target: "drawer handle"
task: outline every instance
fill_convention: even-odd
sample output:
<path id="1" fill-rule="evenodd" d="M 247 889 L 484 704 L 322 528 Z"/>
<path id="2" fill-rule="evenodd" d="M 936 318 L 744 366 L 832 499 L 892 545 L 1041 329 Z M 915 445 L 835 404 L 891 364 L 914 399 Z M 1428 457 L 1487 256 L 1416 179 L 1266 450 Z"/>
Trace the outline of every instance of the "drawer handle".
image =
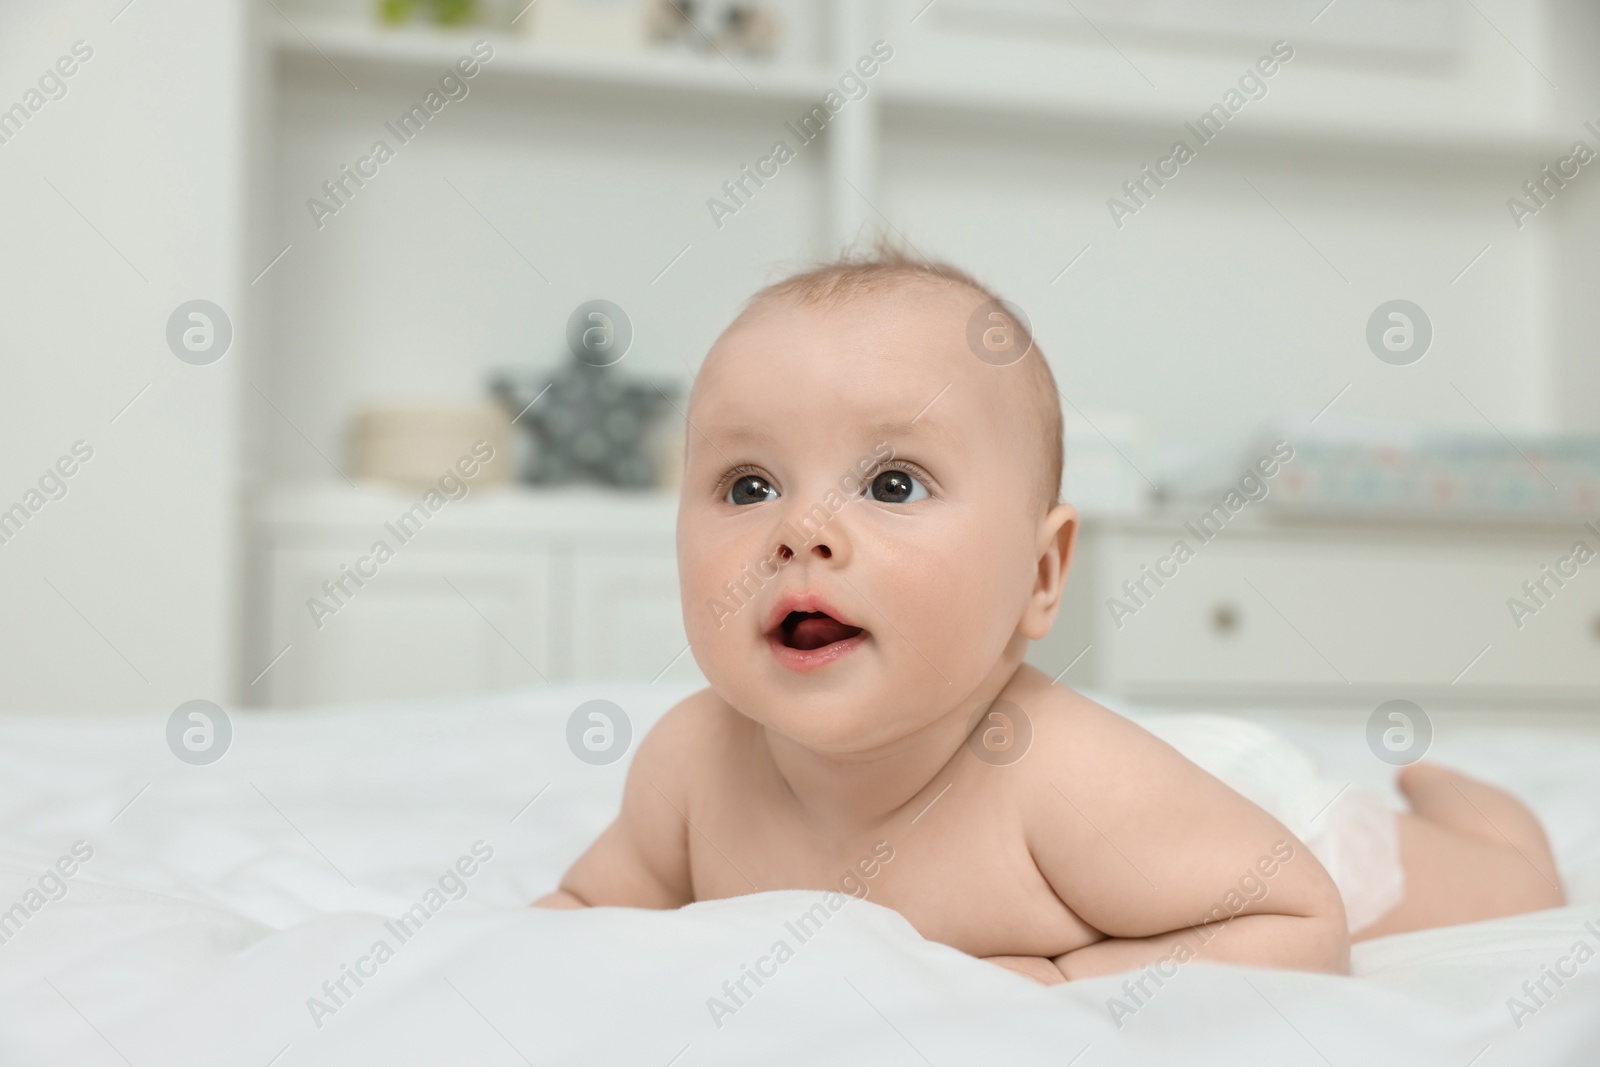
<path id="1" fill-rule="evenodd" d="M 1240 624 L 1239 612 L 1232 603 L 1222 603 L 1215 606 L 1211 615 L 1211 625 L 1213 630 L 1222 636 L 1230 636 L 1236 632 Z"/>

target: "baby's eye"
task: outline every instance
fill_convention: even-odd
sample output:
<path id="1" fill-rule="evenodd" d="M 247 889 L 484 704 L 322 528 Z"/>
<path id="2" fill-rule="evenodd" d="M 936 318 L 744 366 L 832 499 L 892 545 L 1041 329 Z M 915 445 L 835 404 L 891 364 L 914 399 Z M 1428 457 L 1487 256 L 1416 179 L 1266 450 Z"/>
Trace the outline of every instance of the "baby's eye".
<path id="1" fill-rule="evenodd" d="M 908 503 L 928 498 L 930 494 L 926 488 L 915 476 L 904 470 L 890 469 L 881 472 L 875 476 L 868 489 L 867 494 L 873 500 L 886 503 Z"/>
<path id="2" fill-rule="evenodd" d="M 739 477 L 732 483 L 725 498 L 726 503 L 737 505 L 747 505 L 776 499 L 779 495 L 776 489 L 764 478 L 758 475 L 747 474 Z"/>

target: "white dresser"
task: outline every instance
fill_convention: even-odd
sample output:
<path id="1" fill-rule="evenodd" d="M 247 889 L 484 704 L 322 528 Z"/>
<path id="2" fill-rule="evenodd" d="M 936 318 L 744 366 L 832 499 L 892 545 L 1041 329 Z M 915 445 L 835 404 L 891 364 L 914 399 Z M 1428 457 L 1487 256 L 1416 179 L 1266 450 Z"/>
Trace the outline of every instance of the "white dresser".
<path id="1" fill-rule="evenodd" d="M 1393 697 L 1463 707 L 1600 707 L 1600 561 L 1560 564 L 1579 540 L 1600 551 L 1600 536 L 1580 522 L 1386 522 L 1291 519 L 1245 510 L 1206 543 L 1184 526 L 1201 508 L 1164 514 L 1086 520 L 1066 613 L 1048 642 L 1056 671 L 1087 646 L 1089 650 L 1064 681 L 1134 699 L 1218 704 L 1286 702 L 1327 707 L 1370 706 Z M 1514 616 L 1506 601 L 1514 596 L 1534 608 L 1524 582 L 1539 583 L 1537 611 Z M 1193 558 L 1179 564 L 1171 551 L 1180 538 L 1194 550 Z M 1169 573 L 1159 586 L 1144 568 Z M 1547 574 L 1575 570 L 1558 584 Z"/>
<path id="2" fill-rule="evenodd" d="M 421 491 L 320 486 L 277 491 L 257 512 L 257 603 L 262 605 L 241 683 L 251 702 L 282 706 L 490 690 L 578 678 L 693 680 L 699 676 L 684 635 L 676 578 L 674 539 L 676 496 L 656 493 L 629 495 L 592 490 L 536 491 L 518 488 L 473 489 L 464 499 L 448 501 L 426 520 L 397 527 L 397 519 L 420 500 Z M 381 540 L 394 554 L 381 564 L 371 549 Z"/>

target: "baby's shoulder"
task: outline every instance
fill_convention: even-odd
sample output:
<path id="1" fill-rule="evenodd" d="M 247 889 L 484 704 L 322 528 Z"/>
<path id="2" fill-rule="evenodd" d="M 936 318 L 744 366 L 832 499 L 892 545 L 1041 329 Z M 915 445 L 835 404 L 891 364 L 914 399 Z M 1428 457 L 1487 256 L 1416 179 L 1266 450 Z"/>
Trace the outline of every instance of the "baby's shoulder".
<path id="1" fill-rule="evenodd" d="M 706 768 L 726 758 L 749 722 L 709 687 L 692 694 L 672 706 L 650 729 L 641 743 L 635 757 L 634 767 L 671 780 L 690 782 L 696 780 Z"/>
<path id="2" fill-rule="evenodd" d="M 1001 699 L 1015 705 L 1025 723 L 1022 729 L 1031 730 L 1031 746 L 1058 756 L 1094 759 L 1113 751 L 1141 747 L 1146 739 L 1159 744 L 1153 736 L 1133 722 L 1078 692 L 1059 683 L 1053 683 L 1040 671 L 1026 665 Z"/>
<path id="3" fill-rule="evenodd" d="M 1055 683 L 1033 668 L 1025 668 L 1007 698 L 1020 710 L 1021 730 L 1029 730 L 1028 749 L 1018 763 L 1023 778 L 1044 789 L 1059 788 L 1060 781 L 1070 779 L 1080 787 L 1094 785 L 1123 788 L 1130 779 L 1140 781 L 1147 790 L 1179 785 L 1195 767 L 1172 747 L 1136 723 L 1069 688 Z"/>

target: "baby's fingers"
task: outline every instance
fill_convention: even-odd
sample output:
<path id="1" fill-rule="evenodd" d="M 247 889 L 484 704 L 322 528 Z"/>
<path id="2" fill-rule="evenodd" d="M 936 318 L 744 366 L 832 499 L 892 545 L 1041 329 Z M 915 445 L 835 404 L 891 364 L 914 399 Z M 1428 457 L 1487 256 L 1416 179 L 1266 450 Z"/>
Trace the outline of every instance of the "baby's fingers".
<path id="1" fill-rule="evenodd" d="M 1044 957 L 996 955 L 998 956 L 981 957 L 987 961 L 1032 979 L 1044 985 L 1053 985 L 1065 981 L 1065 977 L 1051 960 Z"/>

